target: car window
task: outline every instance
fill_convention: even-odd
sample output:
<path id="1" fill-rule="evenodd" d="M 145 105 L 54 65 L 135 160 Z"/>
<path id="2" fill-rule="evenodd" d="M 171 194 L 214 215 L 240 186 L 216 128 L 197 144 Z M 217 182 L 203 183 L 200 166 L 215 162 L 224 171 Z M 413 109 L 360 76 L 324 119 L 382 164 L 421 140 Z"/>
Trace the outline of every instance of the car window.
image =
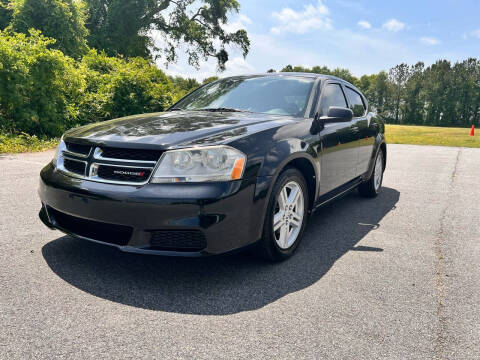
<path id="1" fill-rule="evenodd" d="M 323 116 L 327 116 L 329 107 L 333 106 L 336 107 L 347 107 L 347 103 L 344 95 L 340 85 L 338 84 L 327 84 L 323 90 L 322 100 L 321 104 L 320 115 Z"/>
<path id="2" fill-rule="evenodd" d="M 186 97 L 176 104 L 175 107 L 190 110 L 197 110 L 217 108 L 231 108 L 253 112 L 304 117 L 315 78 L 287 76 L 266 76 L 247 78 L 242 77 L 228 78 L 207 85 L 199 89 Z"/>
<path id="3" fill-rule="evenodd" d="M 353 112 L 355 117 L 360 117 L 364 115 L 365 113 L 365 107 L 361 96 L 355 91 L 347 87 L 346 89 L 346 93 L 350 104 L 350 108 Z"/>

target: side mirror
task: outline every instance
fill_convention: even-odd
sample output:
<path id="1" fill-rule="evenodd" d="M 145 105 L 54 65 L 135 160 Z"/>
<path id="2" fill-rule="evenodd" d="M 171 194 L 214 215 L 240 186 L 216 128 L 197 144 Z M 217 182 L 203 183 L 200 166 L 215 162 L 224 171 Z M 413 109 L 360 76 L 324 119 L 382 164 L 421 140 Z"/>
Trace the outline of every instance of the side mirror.
<path id="1" fill-rule="evenodd" d="M 319 117 L 318 113 L 317 113 L 314 118 L 311 125 L 310 132 L 313 135 L 319 134 L 324 128 L 324 123 L 325 125 L 324 119 Z"/>
<path id="2" fill-rule="evenodd" d="M 310 133 L 313 135 L 320 133 L 324 128 L 326 123 L 347 122 L 351 121 L 353 118 L 353 112 L 350 108 L 336 107 L 329 107 L 327 116 L 319 117 L 318 113 L 316 114 L 311 126 Z"/>
<path id="3" fill-rule="evenodd" d="M 342 107 L 335 107 L 331 106 L 333 107 L 329 107 L 328 113 L 326 117 L 322 117 L 324 123 L 344 122 L 348 122 L 352 120 L 353 118 L 353 112 L 351 109 Z"/>

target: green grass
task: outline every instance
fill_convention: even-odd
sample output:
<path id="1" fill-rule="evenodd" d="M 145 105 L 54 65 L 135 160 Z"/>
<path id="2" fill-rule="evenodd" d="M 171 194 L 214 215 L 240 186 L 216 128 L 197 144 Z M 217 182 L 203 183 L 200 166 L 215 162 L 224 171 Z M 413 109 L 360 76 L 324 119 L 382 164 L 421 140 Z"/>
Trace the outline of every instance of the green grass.
<path id="1" fill-rule="evenodd" d="M 480 129 L 476 129 L 476 133 L 475 136 L 469 136 L 470 128 L 451 128 L 439 127 L 419 126 L 397 125 L 386 125 L 386 129 L 385 131 L 387 143 L 394 144 L 436 145 L 441 146 L 466 147 L 480 147 Z"/>
<path id="2" fill-rule="evenodd" d="M 23 134 L 17 135 L 10 135 L 0 134 L 0 153 L 15 153 L 28 152 L 41 151 L 54 148 L 58 144 L 58 139 L 41 139 L 37 137 L 22 133 Z"/>

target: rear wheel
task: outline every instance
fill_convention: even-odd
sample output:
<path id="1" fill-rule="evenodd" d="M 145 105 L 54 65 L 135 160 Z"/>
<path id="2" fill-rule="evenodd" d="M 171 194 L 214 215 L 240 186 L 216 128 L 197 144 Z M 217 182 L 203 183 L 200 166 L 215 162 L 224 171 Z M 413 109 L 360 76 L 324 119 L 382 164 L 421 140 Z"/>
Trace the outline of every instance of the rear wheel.
<path id="1" fill-rule="evenodd" d="M 377 196 L 381 189 L 383 178 L 384 167 L 385 169 L 384 163 L 383 150 L 379 150 L 376 158 L 375 163 L 374 169 L 369 179 L 365 182 L 359 185 L 358 187 L 360 195 L 371 198 Z"/>
<path id="2" fill-rule="evenodd" d="M 260 245 L 264 257 L 273 261 L 280 261 L 292 256 L 299 244 L 305 228 L 308 210 L 308 191 L 306 183 L 301 173 L 296 168 L 287 168 L 279 177 L 275 185 L 270 198 L 265 221 L 263 236 Z"/>

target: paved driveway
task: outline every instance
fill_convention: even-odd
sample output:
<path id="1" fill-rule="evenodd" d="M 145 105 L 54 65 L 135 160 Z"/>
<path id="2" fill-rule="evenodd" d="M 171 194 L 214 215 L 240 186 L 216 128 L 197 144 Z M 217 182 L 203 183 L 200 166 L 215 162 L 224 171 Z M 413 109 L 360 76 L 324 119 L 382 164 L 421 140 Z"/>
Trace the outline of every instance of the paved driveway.
<path id="1" fill-rule="evenodd" d="M 297 255 L 283 264 L 266 264 L 245 253 L 206 259 L 180 259 L 124 254 L 114 249 L 64 236 L 43 226 L 38 219 L 39 201 L 36 193 L 39 169 L 52 158 L 52 152 L 0 156 L 0 287 L 0 359 L 55 358 L 258 358 L 389 359 L 480 359 L 480 149 L 468 149 L 390 145 L 383 192 L 377 199 L 365 200 L 354 193 L 314 214 Z"/>

